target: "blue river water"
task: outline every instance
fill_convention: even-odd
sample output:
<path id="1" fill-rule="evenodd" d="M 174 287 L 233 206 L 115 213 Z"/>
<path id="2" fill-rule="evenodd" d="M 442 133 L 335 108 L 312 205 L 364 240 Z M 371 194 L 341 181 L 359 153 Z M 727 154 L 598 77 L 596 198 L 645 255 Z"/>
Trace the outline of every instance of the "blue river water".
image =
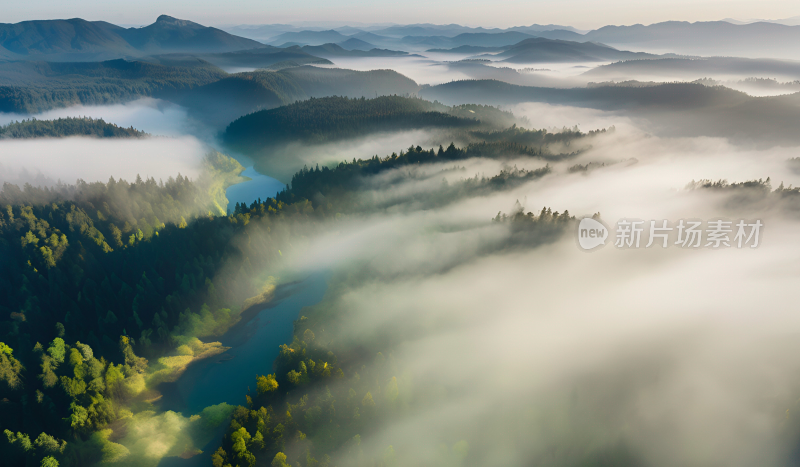
<path id="1" fill-rule="evenodd" d="M 279 345 L 291 342 L 293 334 L 293 322 L 298 318 L 302 308 L 320 303 L 325 293 L 330 272 L 315 272 L 304 280 L 279 286 L 276 290 L 275 299 L 254 315 L 244 318 L 218 340 L 230 349 L 219 355 L 191 364 L 175 383 L 164 383 L 159 386 L 162 397 L 159 403 L 160 409 L 180 412 L 186 417 L 200 412 L 205 407 L 225 402 L 232 405 L 246 405 L 245 396 L 248 387 L 254 390 L 256 385 L 256 376 L 272 373 L 274 363 L 279 353 Z M 210 465 L 211 455 L 221 443 L 228 424 L 223 424 L 209 443 L 201 448 L 203 453 L 188 459 L 177 457 L 165 457 L 158 463 L 159 467 L 196 467 Z"/>
<path id="2" fill-rule="evenodd" d="M 242 176 L 249 177 L 251 180 L 231 186 L 226 190 L 226 195 L 229 201 L 227 206 L 228 212 L 232 212 L 235 208 L 236 203 L 245 203 L 248 205 L 259 198 L 263 200 L 274 196 L 286 186 L 283 183 L 271 177 L 256 172 L 252 166 L 251 166 L 241 173 Z"/>
<path id="3" fill-rule="evenodd" d="M 247 317 L 219 338 L 220 343 L 230 349 L 220 355 L 193 363 L 175 383 L 161 384 L 162 397 L 161 410 L 174 410 L 187 416 L 198 413 L 205 407 L 225 402 L 234 405 L 244 404 L 247 387 L 255 388 L 255 376 L 273 373 L 273 364 L 279 353 L 279 345 L 292 342 L 293 322 L 298 319 L 300 310 L 304 307 L 313 305 L 321 301 L 327 287 L 327 273 L 317 272 L 302 281 L 279 286 L 276 290 L 275 299 L 253 316 Z"/>

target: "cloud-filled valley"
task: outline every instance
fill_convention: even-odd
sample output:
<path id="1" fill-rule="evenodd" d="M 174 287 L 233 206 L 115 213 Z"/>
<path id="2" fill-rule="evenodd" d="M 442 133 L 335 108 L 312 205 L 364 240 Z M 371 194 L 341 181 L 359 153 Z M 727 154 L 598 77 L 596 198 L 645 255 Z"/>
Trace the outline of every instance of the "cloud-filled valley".
<path id="1" fill-rule="evenodd" d="M 788 466 L 797 463 L 800 380 L 794 288 L 798 278 L 800 211 L 798 71 L 792 41 L 800 27 L 773 23 L 667 23 L 582 30 L 536 25 L 501 30 L 429 24 L 336 26 L 270 25 L 214 28 L 166 16 L 141 29 L 80 20 L 0 26 L 0 294 L 0 424 L 0 454 L 19 465 L 66 466 L 96 465 L 341 466 L 623 465 L 628 466 Z M 586 217 L 608 232 L 604 246 L 585 252 L 579 226 Z M 698 247 L 686 246 L 683 226 L 698 221 L 703 233 Z M 714 247 L 712 225 L 729 221 L 728 247 Z M 624 244 L 627 221 L 642 222 L 641 245 Z M 651 236 L 664 221 L 669 228 L 664 242 Z M 737 222 L 759 234 L 740 239 Z"/>

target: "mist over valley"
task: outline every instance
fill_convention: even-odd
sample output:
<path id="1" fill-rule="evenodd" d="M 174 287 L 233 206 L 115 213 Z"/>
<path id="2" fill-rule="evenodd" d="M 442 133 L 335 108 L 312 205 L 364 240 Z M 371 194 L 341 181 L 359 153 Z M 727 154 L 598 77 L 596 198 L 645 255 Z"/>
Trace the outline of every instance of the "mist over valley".
<path id="1" fill-rule="evenodd" d="M 800 71 L 797 46 L 800 26 L 788 20 L 667 22 L 588 28 L 513 18 L 530 26 L 495 27 L 428 22 L 413 24 L 331 20 L 233 24 L 194 21 L 192 9 L 167 1 L 176 13 L 136 27 L 88 18 L 40 19 L 0 24 L 0 426 L 0 457 L 14 466 L 471 466 L 790 466 L 798 464 L 800 373 L 794 291 L 799 278 L 800 178 Z M 608 237 L 587 247 L 580 237 L 581 220 L 606 229 Z M 230 3 L 230 11 L 249 11 L 243 1 Z"/>

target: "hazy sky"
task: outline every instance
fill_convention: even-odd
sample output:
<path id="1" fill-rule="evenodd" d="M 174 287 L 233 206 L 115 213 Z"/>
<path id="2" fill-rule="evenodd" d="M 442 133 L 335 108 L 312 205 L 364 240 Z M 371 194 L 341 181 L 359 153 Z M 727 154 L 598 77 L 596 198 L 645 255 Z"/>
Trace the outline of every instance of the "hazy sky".
<path id="1" fill-rule="evenodd" d="M 779 19 L 800 15 L 800 8 L 796 0 L 650 0 L 473 0 L 407 0 L 403 2 L 384 0 L 308 0 L 292 2 L 269 0 L 140 0 L 133 2 L 114 0 L 0 0 L 0 22 L 10 23 L 34 19 L 48 19 L 80 17 L 91 20 L 104 20 L 119 24 L 150 24 L 161 13 L 210 25 L 237 24 L 262 24 L 305 21 L 393 22 L 403 24 L 429 22 L 441 24 L 454 23 L 476 26 L 497 27 L 537 24 L 558 24 L 590 29 L 609 24 L 647 24 L 668 20 L 705 21 L 727 18 L 746 19 Z"/>

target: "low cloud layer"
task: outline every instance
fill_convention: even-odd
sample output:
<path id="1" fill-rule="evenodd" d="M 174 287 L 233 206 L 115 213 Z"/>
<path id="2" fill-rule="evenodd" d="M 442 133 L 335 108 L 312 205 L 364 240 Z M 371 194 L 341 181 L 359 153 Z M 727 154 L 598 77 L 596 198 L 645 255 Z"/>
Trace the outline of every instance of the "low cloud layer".
<path id="1" fill-rule="evenodd" d="M 397 367 L 397 378 L 410 403 L 409 409 L 362 440 L 364 451 L 379 457 L 389 444 L 408 465 L 428 465 L 446 447 L 464 438 L 470 443 L 469 465 L 567 465 L 625 454 L 633 465 L 783 465 L 798 434 L 794 429 L 795 403 L 800 392 L 800 360 L 794 332 L 800 320 L 792 311 L 800 250 L 795 240 L 798 222 L 776 210 L 753 212 L 725 202 L 727 194 L 684 188 L 693 179 L 726 179 L 737 181 L 771 177 L 775 184 L 799 181 L 785 163 L 796 148 L 751 151 L 714 138 L 657 138 L 632 128 L 603 136 L 575 161 L 555 165 L 553 174 L 513 190 L 488 197 L 471 198 L 440 209 L 384 214 L 343 226 L 311 242 L 297 262 L 304 267 L 358 270 L 371 279 L 350 283 L 331 305 L 342 318 L 348 345 L 373 347 L 384 339 Z M 669 220 L 673 224 L 683 218 L 760 218 L 765 225 L 760 248 L 683 250 L 678 247 L 620 250 L 611 244 L 589 255 L 578 248 L 571 232 L 556 244 L 489 254 L 479 247 L 502 241 L 510 234 L 506 226 L 488 222 L 500 210 L 509 211 L 516 199 L 526 202 L 526 210 L 538 211 L 543 205 L 580 215 L 599 212 L 609 225 L 623 217 Z M 605 161 L 607 165 L 584 173 L 568 173 L 569 164 Z M 609 115 L 591 114 L 598 124 Z"/>
<path id="2" fill-rule="evenodd" d="M 132 181 L 139 175 L 144 178 L 166 179 L 180 174 L 194 178 L 200 173 L 202 159 L 208 150 L 207 144 L 214 144 L 213 135 L 188 116 L 186 110 L 181 107 L 158 99 L 144 98 L 129 103 L 103 106 L 76 106 L 52 110 L 35 115 L 0 113 L 0 125 L 31 118 L 42 120 L 84 116 L 103 120 L 121 127 L 132 127 L 150 134 L 151 138 L 129 139 L 72 137 L 55 139 L 0 140 L 0 183 L 9 182 L 18 184 L 51 185 L 58 181 L 72 185 L 78 179 L 106 182 L 111 177 Z"/>
<path id="3" fill-rule="evenodd" d="M 144 179 L 149 177 L 166 180 L 179 174 L 195 178 L 199 175 L 203 158 L 207 151 L 206 146 L 194 137 L 127 139 L 104 139 L 73 137 L 74 138 L 53 139 L 0 140 L 0 182 L 29 183 L 36 185 L 50 185 L 58 181 L 73 185 L 78 178 L 88 182 L 100 181 L 105 182 L 111 177 L 133 181 L 138 174 Z"/>
<path id="4" fill-rule="evenodd" d="M 150 98 L 143 98 L 128 103 L 111 105 L 95 106 L 85 106 L 81 105 L 55 109 L 33 115 L 8 113 L 0 113 L 0 125 L 5 125 L 11 122 L 26 119 L 35 118 L 41 120 L 47 120 L 70 117 L 90 117 L 96 119 L 103 118 L 107 123 L 112 123 L 125 128 L 133 126 L 137 130 L 160 136 L 179 136 L 188 134 L 201 135 L 201 128 L 189 118 L 185 109 L 179 106 L 163 100 Z"/>

